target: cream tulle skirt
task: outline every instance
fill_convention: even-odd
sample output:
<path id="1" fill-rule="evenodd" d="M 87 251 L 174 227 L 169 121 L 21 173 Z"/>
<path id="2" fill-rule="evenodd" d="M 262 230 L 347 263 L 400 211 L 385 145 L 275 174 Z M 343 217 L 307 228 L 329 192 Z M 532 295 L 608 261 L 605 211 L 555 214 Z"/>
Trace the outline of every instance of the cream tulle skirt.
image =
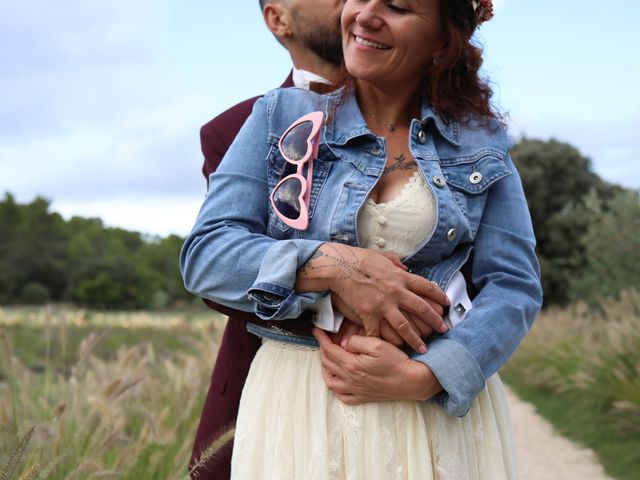
<path id="1" fill-rule="evenodd" d="M 232 462 L 232 479 L 237 480 L 392 480 L 399 479 L 416 480 L 443 479 L 458 480 L 496 480 L 516 478 L 514 449 L 509 414 L 500 379 L 497 375 L 491 377 L 465 417 L 461 418 L 447 416 L 441 408 L 429 402 L 382 402 L 351 406 L 345 405 L 326 388 L 321 373 L 320 357 L 317 349 L 267 340 L 257 353 L 243 391 L 237 423 Z"/>

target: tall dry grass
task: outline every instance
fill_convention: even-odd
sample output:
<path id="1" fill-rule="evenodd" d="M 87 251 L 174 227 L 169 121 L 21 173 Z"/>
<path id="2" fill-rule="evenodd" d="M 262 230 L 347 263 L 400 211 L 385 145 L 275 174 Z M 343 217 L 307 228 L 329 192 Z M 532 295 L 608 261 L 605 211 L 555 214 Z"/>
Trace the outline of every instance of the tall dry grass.
<path id="1" fill-rule="evenodd" d="M 563 433 L 594 448 L 610 474 L 623 478 L 636 478 L 640 467 L 640 292 L 626 291 L 617 299 L 603 301 L 597 310 L 581 303 L 565 309 L 550 309 L 542 313 L 529 334 L 514 356 L 503 369 L 503 376 L 525 399 L 533 402 Z"/>
<path id="2" fill-rule="evenodd" d="M 142 479 L 187 478 L 187 467 L 202 403 L 207 390 L 217 346 L 221 323 L 209 322 L 205 325 L 181 320 L 174 321 L 170 335 L 184 335 L 187 348 L 159 353 L 154 345 L 142 339 L 137 344 L 119 348 L 110 358 L 102 358 L 95 354 L 96 348 L 109 334 L 109 330 L 93 331 L 89 329 L 77 352 L 76 361 L 69 371 L 47 368 L 42 372 L 35 372 L 21 360 L 20 349 L 13 345 L 8 333 L 20 323 L 16 318 L 21 313 L 14 310 L 0 310 L 0 479 Z M 83 314 L 68 310 L 58 314 L 50 311 L 31 312 L 22 320 L 25 325 L 42 323 L 39 333 L 55 340 L 61 334 L 46 330 L 67 322 L 67 329 L 91 327 Z M 129 330 L 136 323 L 146 328 L 155 321 L 149 314 L 128 315 L 126 320 Z M 124 320 L 116 316 L 102 321 L 115 325 Z"/>
<path id="3" fill-rule="evenodd" d="M 166 479 L 187 478 L 186 470 L 202 401 L 207 390 L 217 345 L 223 323 L 209 314 L 194 318 L 182 315 L 122 314 L 95 314 L 79 310 L 48 310 L 0 309 L 0 479 Z M 609 458 L 616 464 L 637 465 L 634 453 L 640 446 L 640 293 L 627 291 L 620 299 L 605 302 L 598 311 L 581 304 L 567 309 L 551 309 L 543 313 L 516 354 L 503 369 L 506 378 L 541 393 L 540 402 L 563 397 L 562 416 L 575 407 L 607 420 L 592 426 L 600 437 L 613 434 Z M 15 345 L 9 333 L 22 328 L 30 329 L 46 339 L 42 371 L 24 360 L 30 348 L 29 336 L 21 337 L 21 344 Z M 184 337 L 185 342 L 173 349 L 160 348 L 143 338 L 149 328 L 167 331 L 168 336 Z M 139 340 L 106 356 L 97 353 L 115 332 L 124 330 Z M 627 439 L 627 455 L 621 459 L 613 458 L 620 438 Z M 54 358 L 72 349 L 76 355 L 70 367 Z M 84 339 L 77 348 L 72 346 L 70 331 L 84 331 Z M 204 461 L 214 455 L 219 445 L 215 443 L 206 451 Z M 234 432 L 226 432 L 217 440 L 227 442 Z"/>
<path id="4" fill-rule="evenodd" d="M 564 309 L 551 309 L 542 314 L 514 357 L 506 367 L 511 371 L 516 371 L 525 378 L 526 382 L 553 393 L 564 394 L 570 392 L 587 395 L 592 401 L 601 405 L 622 428 L 636 431 L 640 435 L 640 292 L 626 291 L 618 299 L 604 301 L 599 309 L 591 309 L 585 303 Z"/>

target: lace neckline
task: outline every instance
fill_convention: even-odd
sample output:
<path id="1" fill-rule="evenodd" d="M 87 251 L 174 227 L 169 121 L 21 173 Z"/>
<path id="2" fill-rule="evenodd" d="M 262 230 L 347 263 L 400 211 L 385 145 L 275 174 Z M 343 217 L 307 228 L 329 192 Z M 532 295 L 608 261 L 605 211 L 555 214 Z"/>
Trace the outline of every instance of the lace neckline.
<path id="1" fill-rule="evenodd" d="M 377 203 L 373 199 L 369 198 L 367 199 L 366 204 L 372 207 L 377 207 L 381 208 L 388 207 L 392 205 L 396 204 L 402 201 L 407 197 L 409 190 L 415 186 L 420 185 L 423 180 L 421 173 L 418 168 L 409 178 L 403 187 L 399 194 L 394 197 L 387 202 L 383 202 Z"/>

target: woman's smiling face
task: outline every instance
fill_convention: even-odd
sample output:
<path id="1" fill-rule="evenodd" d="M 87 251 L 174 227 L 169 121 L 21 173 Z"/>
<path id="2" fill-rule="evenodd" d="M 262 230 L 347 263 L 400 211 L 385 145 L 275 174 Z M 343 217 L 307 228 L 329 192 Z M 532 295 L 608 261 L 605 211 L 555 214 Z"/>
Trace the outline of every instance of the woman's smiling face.
<path id="1" fill-rule="evenodd" d="M 382 88 L 388 87 L 407 88 L 421 84 L 433 60 L 434 54 L 441 47 L 440 32 L 440 17 L 439 0 L 346 0 L 341 18 L 344 59 L 347 71 L 357 79 Z"/>

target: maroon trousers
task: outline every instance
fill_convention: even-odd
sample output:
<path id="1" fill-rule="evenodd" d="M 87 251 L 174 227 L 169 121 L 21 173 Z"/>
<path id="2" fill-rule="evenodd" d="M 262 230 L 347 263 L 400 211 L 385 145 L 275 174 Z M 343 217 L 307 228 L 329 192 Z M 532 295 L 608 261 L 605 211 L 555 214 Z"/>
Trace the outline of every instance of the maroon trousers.
<path id="1" fill-rule="evenodd" d="M 239 319 L 230 319 L 227 323 L 218 354 L 218 358 L 211 379 L 211 384 L 204 405 L 196 437 L 190 465 L 194 465 L 203 450 L 213 441 L 230 428 L 234 427 L 237 416 L 241 393 L 252 361 L 261 343 L 260 339 L 246 331 L 246 322 Z M 229 442 L 194 473 L 192 478 L 218 480 L 230 479 L 231 457 L 233 442 Z"/>

